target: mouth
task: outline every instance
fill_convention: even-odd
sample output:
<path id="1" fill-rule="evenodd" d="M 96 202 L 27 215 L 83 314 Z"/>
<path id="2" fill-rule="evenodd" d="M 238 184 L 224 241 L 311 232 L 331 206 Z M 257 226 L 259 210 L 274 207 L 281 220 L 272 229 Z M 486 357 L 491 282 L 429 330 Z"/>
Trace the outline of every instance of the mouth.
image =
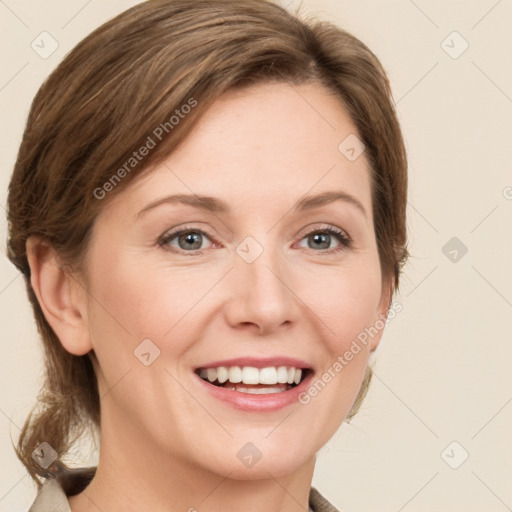
<path id="1" fill-rule="evenodd" d="M 235 365 L 231 366 L 199 367 L 194 372 L 204 381 L 212 386 L 221 387 L 236 392 L 250 394 L 269 394 L 286 392 L 300 385 L 306 378 L 314 372 L 310 367 L 301 367 L 286 365 L 258 367 L 254 366 L 240 366 Z"/>

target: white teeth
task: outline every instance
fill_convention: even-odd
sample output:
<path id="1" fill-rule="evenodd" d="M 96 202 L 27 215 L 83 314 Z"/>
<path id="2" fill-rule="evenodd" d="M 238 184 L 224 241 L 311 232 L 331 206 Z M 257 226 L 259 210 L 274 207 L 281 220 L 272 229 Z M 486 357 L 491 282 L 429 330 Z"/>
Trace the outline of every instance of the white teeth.
<path id="1" fill-rule="evenodd" d="M 287 383 L 288 379 L 288 371 L 286 367 L 284 366 L 280 366 L 277 370 L 277 382 L 280 383 Z"/>
<path id="2" fill-rule="evenodd" d="M 259 384 L 260 382 L 260 373 L 258 369 L 259 368 L 251 367 L 243 367 L 242 372 L 242 382 L 245 384 Z"/>
<path id="3" fill-rule="evenodd" d="M 276 369 L 273 367 L 269 367 L 265 368 L 262 368 L 259 372 L 259 383 L 261 384 L 272 385 L 277 383 L 278 382 Z"/>
<path id="4" fill-rule="evenodd" d="M 216 381 L 221 384 L 228 382 L 233 384 L 239 383 L 255 385 L 262 384 L 267 386 L 271 386 L 277 384 L 299 384 L 302 377 L 302 370 L 298 368 L 284 366 L 259 368 L 249 366 L 243 367 L 236 366 L 228 367 L 222 366 L 217 368 L 201 369 L 199 373 L 200 377 L 212 383 Z M 277 389 L 281 390 L 281 388 L 266 388 L 268 393 L 272 389 Z"/>
<path id="5" fill-rule="evenodd" d="M 249 388 L 239 387 L 235 390 L 242 393 L 255 394 L 262 394 L 277 393 L 281 392 L 286 391 L 286 389 L 274 387 L 262 388 Z"/>
<path id="6" fill-rule="evenodd" d="M 242 371 L 240 367 L 236 366 L 234 367 L 230 367 L 228 371 L 228 378 L 229 382 L 234 383 L 238 383 L 242 381 Z"/>
<path id="7" fill-rule="evenodd" d="M 217 368 L 217 378 L 219 382 L 220 383 L 224 383 L 227 379 L 228 381 L 228 370 L 224 367 L 221 367 Z"/>

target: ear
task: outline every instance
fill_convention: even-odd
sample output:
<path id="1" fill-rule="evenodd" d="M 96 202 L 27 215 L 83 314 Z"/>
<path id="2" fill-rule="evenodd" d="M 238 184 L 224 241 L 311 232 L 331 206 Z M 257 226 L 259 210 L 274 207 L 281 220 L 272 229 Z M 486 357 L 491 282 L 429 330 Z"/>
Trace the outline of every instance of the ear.
<path id="1" fill-rule="evenodd" d="M 383 279 L 382 284 L 382 289 L 380 299 L 376 311 L 376 315 L 374 327 L 378 330 L 377 334 L 373 336 L 370 342 L 370 352 L 374 352 L 377 348 L 384 332 L 386 320 L 390 309 L 394 290 L 393 278 L 386 279 L 388 280 Z"/>
<path id="2" fill-rule="evenodd" d="M 64 270 L 56 252 L 49 243 L 37 237 L 30 236 L 26 243 L 26 251 L 31 273 L 31 284 L 45 317 L 63 346 L 69 352 L 76 355 L 83 355 L 92 350 L 92 346 L 87 326 L 87 294 L 75 277 Z"/>

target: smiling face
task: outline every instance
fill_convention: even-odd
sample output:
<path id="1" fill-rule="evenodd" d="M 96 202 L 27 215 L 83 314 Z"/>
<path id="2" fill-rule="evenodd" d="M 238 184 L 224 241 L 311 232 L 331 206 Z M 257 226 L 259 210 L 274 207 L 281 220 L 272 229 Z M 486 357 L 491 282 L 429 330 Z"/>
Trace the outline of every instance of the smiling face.
<path id="1" fill-rule="evenodd" d="M 86 262 L 88 290 L 83 327 L 100 364 L 96 367 L 100 388 L 102 424 L 102 450 L 121 453 L 128 444 L 139 462 L 172 457 L 202 469 L 237 478 L 257 478 L 287 474 L 308 462 L 339 428 L 356 397 L 366 370 L 369 351 L 377 345 L 381 333 L 368 341 L 341 370 L 335 364 L 362 331 L 386 314 L 390 290 L 383 290 L 372 216 L 369 168 L 363 154 L 352 162 L 337 148 L 346 137 L 357 132 L 341 103 L 319 84 L 295 86 L 273 83 L 225 93 L 205 114 L 187 140 L 163 164 L 135 180 L 105 205 L 96 221 Z M 242 367 L 275 368 L 277 377 L 287 368 L 286 383 L 272 385 L 275 394 L 246 394 L 258 384 L 233 385 L 225 389 L 201 379 L 220 365 L 219 375 L 236 379 L 237 365 L 250 377 L 274 378 L 272 369 L 259 373 Z M 330 369 L 331 379 L 306 405 L 296 398 Z M 287 390 L 290 367 L 303 368 L 301 385 Z M 261 459 L 250 469 L 241 460 L 252 454 L 248 441 L 261 453 Z"/>

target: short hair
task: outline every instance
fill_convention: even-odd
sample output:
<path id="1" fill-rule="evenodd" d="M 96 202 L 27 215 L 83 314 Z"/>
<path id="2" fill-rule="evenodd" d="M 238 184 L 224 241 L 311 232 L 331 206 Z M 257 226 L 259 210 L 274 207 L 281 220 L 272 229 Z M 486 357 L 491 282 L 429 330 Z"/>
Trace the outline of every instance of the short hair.
<path id="1" fill-rule="evenodd" d="M 394 107 L 389 80 L 378 58 L 359 39 L 328 21 L 304 20 L 268 0 L 153 0 L 140 3 L 100 26 L 75 46 L 44 82 L 33 100 L 9 187 L 8 202 L 8 257 L 23 274 L 45 353 L 45 380 L 37 403 L 24 423 L 15 452 L 39 487 L 39 477 L 49 474 L 30 457 L 40 442 L 47 441 L 62 458 L 87 427 L 100 428 L 100 404 L 97 382 L 90 355 L 76 356 L 65 350 L 45 318 L 30 282 L 30 270 L 25 247 L 28 236 L 37 235 L 50 242 L 68 267 L 80 270 L 90 239 L 93 224 L 101 208 L 143 171 L 167 158 L 193 128 L 200 117 L 215 100 L 228 90 L 265 82 L 319 83 L 331 90 L 346 108 L 363 144 L 370 171 L 373 218 L 382 277 L 392 280 L 393 291 L 397 291 L 401 269 L 408 256 L 406 237 L 407 164 L 405 147 Z M 162 138 L 140 164 L 121 171 L 123 165 L 160 125 Z M 356 413 L 368 389 L 373 370 L 368 366 L 361 388 L 347 419 Z M 177 123 L 170 120 L 185 105 L 191 106 Z M 110 192 L 102 197 L 106 182 Z"/>

